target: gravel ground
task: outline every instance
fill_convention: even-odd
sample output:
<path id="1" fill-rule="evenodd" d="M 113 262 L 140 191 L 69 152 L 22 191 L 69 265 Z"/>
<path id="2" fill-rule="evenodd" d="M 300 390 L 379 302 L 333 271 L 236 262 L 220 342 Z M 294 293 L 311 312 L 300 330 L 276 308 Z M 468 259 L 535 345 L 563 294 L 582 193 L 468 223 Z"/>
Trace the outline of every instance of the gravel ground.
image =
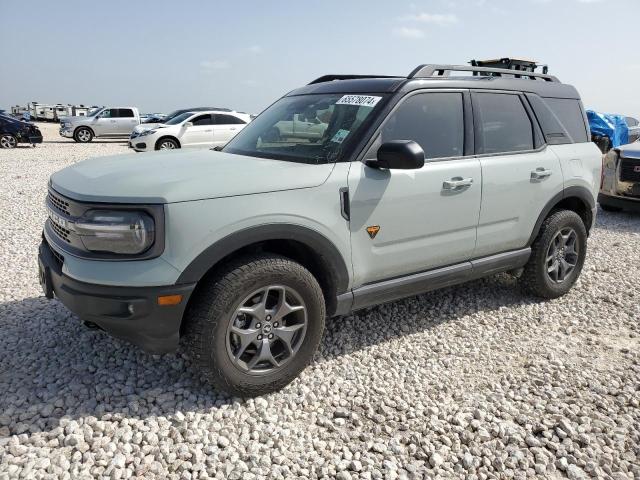
<path id="1" fill-rule="evenodd" d="M 503 275 L 373 308 L 343 319 L 330 321 L 317 359 L 297 380 L 281 392 L 248 401 L 222 396 L 201 383 L 182 354 L 150 356 L 100 332 L 86 330 L 59 302 L 43 299 L 36 278 L 36 253 L 45 213 L 43 205 L 47 179 L 53 171 L 90 156 L 126 152 L 125 143 L 113 141 L 81 145 L 59 138 L 54 125 L 44 125 L 45 144 L 0 152 L 0 406 L 0 478 L 311 478 L 365 479 L 372 478 L 640 478 L 640 301 L 638 258 L 640 247 L 640 216 L 600 213 L 581 280 L 568 296 L 543 303 L 521 294 L 510 277 Z"/>

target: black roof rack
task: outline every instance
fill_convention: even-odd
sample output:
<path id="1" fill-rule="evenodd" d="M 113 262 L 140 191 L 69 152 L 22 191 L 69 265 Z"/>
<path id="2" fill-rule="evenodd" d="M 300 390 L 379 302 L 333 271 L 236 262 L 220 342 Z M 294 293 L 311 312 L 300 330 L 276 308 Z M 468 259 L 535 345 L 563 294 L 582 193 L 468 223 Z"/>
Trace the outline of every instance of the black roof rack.
<path id="1" fill-rule="evenodd" d="M 328 82 L 336 80 L 364 79 L 371 78 L 398 78 L 397 76 L 375 75 L 351 75 L 329 74 L 317 78 L 308 84 L 309 85 Z"/>
<path id="2" fill-rule="evenodd" d="M 498 68 L 458 65 L 436 65 L 424 64 L 418 66 L 411 72 L 407 78 L 411 79 L 416 78 L 422 78 L 445 77 L 449 76 L 451 72 L 472 72 L 474 76 L 478 75 L 485 76 L 496 76 L 501 77 L 506 76 L 513 77 L 517 79 L 543 80 L 549 82 L 561 83 L 555 76 L 527 71 L 502 68 Z"/>

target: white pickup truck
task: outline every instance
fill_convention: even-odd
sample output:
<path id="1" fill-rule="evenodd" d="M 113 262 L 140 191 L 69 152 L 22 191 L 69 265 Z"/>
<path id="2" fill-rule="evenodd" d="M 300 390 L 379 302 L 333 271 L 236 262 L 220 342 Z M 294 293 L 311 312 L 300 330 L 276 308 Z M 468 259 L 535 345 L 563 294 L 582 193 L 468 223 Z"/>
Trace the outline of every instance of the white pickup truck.
<path id="1" fill-rule="evenodd" d="M 129 137 L 134 128 L 141 123 L 139 111 L 136 107 L 104 108 L 93 109 L 87 116 L 81 116 L 65 117 L 61 122 L 60 135 L 69 138 L 73 138 L 76 142 L 85 143 L 92 141 L 94 137 L 108 138 Z"/>

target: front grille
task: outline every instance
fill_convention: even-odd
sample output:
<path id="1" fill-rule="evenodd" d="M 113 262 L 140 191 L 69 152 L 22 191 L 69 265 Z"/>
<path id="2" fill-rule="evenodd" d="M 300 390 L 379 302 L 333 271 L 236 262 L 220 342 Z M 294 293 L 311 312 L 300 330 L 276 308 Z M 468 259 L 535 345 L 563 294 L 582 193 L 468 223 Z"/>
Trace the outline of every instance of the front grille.
<path id="1" fill-rule="evenodd" d="M 69 203 L 61 198 L 55 195 L 49 191 L 48 197 L 53 207 L 54 207 L 62 213 L 68 215 L 70 214 L 69 209 Z"/>
<path id="2" fill-rule="evenodd" d="M 71 233 L 71 231 L 63 227 L 62 227 L 53 221 L 49 220 L 49 222 L 52 228 L 57 235 L 62 239 L 68 243 L 72 243 L 69 237 Z"/>
<path id="3" fill-rule="evenodd" d="M 630 182 L 640 182 L 640 160 L 630 159 L 622 159 L 620 173 L 620 180 Z"/>

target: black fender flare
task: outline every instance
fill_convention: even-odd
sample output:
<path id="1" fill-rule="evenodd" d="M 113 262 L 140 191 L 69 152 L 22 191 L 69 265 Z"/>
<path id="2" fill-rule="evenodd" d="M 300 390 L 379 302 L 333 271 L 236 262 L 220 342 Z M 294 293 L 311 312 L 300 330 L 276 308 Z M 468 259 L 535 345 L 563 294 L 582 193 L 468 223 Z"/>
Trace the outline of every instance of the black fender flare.
<path id="1" fill-rule="evenodd" d="M 563 200 L 569 198 L 576 198 L 583 202 L 589 209 L 593 210 L 596 206 L 596 202 L 591 191 L 585 187 L 581 186 L 572 186 L 566 188 L 557 194 L 545 205 L 536 222 L 532 233 L 526 246 L 531 246 L 538 234 L 542 224 L 554 207 Z M 588 231 L 594 225 L 586 225 Z"/>
<path id="2" fill-rule="evenodd" d="M 346 292 L 349 284 L 349 274 L 346 262 L 335 245 L 325 235 L 302 225 L 284 224 L 266 224 L 239 230 L 219 240 L 207 248 L 194 259 L 183 271 L 175 284 L 198 282 L 214 266 L 223 259 L 244 247 L 270 240 L 291 240 L 304 244 L 320 256 L 324 264 L 328 266 L 338 294 Z"/>

